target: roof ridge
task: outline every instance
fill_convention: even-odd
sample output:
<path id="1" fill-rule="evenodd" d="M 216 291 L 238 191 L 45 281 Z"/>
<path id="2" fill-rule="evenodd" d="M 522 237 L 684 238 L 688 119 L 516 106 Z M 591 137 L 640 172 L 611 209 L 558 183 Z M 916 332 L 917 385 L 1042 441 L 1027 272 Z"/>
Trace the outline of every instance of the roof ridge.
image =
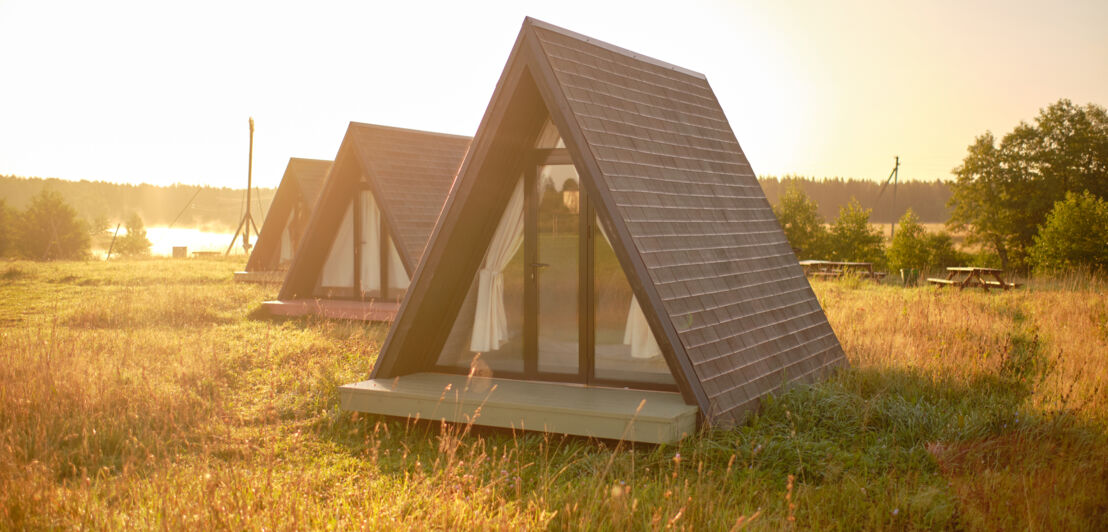
<path id="1" fill-rule="evenodd" d="M 463 139 L 472 139 L 472 136 L 460 135 L 416 129 L 376 124 L 354 121 L 349 121 L 349 127 L 360 127 L 374 129 L 380 129 L 398 131 L 403 131 L 422 134 Z"/>
<path id="2" fill-rule="evenodd" d="M 554 32 L 631 58 L 704 80 L 708 79 L 704 74 L 664 61 L 629 50 L 595 38 L 591 37 L 527 16 L 524 21 L 524 27 L 531 26 Z"/>

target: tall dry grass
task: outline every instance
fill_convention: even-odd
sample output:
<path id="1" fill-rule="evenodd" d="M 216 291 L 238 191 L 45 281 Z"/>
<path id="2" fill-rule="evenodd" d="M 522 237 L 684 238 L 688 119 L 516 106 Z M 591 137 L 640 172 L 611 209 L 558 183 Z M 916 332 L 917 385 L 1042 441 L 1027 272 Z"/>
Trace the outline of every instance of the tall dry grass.
<path id="1" fill-rule="evenodd" d="M 0 267 L 0 528 L 177 529 L 710 529 L 1103 529 L 1108 526 L 1108 424 L 1104 391 L 1108 297 L 1100 280 L 1033 280 L 1026 290 L 990 294 L 881 286 L 859 282 L 818 282 L 814 287 L 852 363 L 852 369 L 816 386 L 795 388 L 767 401 L 750 423 L 732 430 L 706 432 L 675 446 L 650 446 L 359 415 L 338 411 L 335 387 L 367 375 L 386 332 L 383 326 L 312 320 L 269 321 L 250 317 L 275 288 L 231 284 L 238 262 L 152 260 L 119 263 L 11 264 Z"/>

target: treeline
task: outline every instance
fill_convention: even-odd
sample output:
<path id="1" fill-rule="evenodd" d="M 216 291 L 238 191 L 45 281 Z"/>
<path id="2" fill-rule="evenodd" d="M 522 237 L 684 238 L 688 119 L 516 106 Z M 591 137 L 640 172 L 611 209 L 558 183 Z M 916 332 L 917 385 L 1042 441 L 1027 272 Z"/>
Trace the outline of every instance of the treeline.
<path id="1" fill-rule="evenodd" d="M 122 221 L 135 212 L 150 226 L 166 226 L 184 209 L 176 225 L 187 227 L 205 227 L 215 230 L 233 230 L 241 219 L 244 199 L 244 189 L 187 185 L 160 186 L 147 184 L 135 185 L 93 181 L 68 181 L 55 178 L 28 178 L 12 176 L 0 176 L 0 195 L 12 209 L 23 209 L 30 203 L 30 199 L 46 188 L 55 191 L 77 211 L 78 216 L 90 221 L 104 219 L 114 222 Z M 899 183 L 894 213 L 891 186 L 879 200 L 881 184 L 867 180 L 838 178 L 820 179 L 795 176 L 767 176 L 759 180 L 770 202 L 776 204 L 788 186 L 795 185 L 819 205 L 819 214 L 826 220 L 833 220 L 838 214 L 839 209 L 855 198 L 864 207 L 872 209 L 871 222 L 888 223 L 898 218 L 910 207 L 923 223 L 944 223 L 951 217 L 947 202 L 951 194 L 949 184 L 945 182 L 908 181 Z M 262 211 L 254 217 L 260 224 L 274 194 L 274 189 L 261 188 L 253 196 L 252 209 Z"/>
<path id="2" fill-rule="evenodd" d="M 953 170 L 956 179 L 948 184 L 907 182 L 909 210 L 898 220 L 895 236 L 886 248 L 883 237 L 871 224 L 880 205 L 869 208 L 858 194 L 830 217 L 827 208 L 810 190 L 826 186 L 840 194 L 852 181 L 819 181 L 791 178 L 762 182 L 768 193 L 772 188 L 767 182 L 781 187 L 770 200 L 788 240 L 801 259 L 825 259 L 870 262 L 895 269 L 934 269 L 961 263 L 1037 272 L 1077 270 L 1108 272 L 1108 109 L 1094 104 L 1079 106 L 1064 98 L 1042 110 L 1032 123 L 1024 122 L 998 140 L 990 131 L 974 139 L 962 164 Z M 979 245 L 979 251 L 971 255 L 955 248 L 949 232 L 928 232 L 920 225 L 922 221 L 946 223 L 947 228 L 964 233 L 968 244 Z M 937 194 L 922 206 L 951 203 L 950 218 L 924 219 L 910 203 L 929 192 Z"/>
<path id="3" fill-rule="evenodd" d="M 167 226 L 180 214 L 175 225 L 181 227 L 203 227 L 212 230 L 233 231 L 241 219 L 244 202 L 244 189 L 238 189 L 188 185 L 159 186 L 147 184 L 135 185 L 82 180 L 70 181 L 54 178 L 27 178 L 12 176 L 0 176 L 0 196 L 11 209 L 21 210 L 30 205 L 32 199 L 46 189 L 56 192 L 69 205 L 75 210 L 78 217 L 89 221 L 102 220 L 121 223 L 133 214 L 138 214 L 148 226 Z M 257 189 L 251 204 L 259 226 L 274 194 L 273 189 Z"/>
<path id="4" fill-rule="evenodd" d="M 833 220 L 839 213 L 839 209 L 849 204 L 855 198 L 861 206 L 872 210 L 871 222 L 885 224 L 895 221 L 909 208 L 915 213 L 921 223 L 944 223 L 949 220 L 951 211 L 947 204 L 952 194 L 949 183 L 942 181 L 900 181 L 897 187 L 895 211 L 893 204 L 893 188 L 891 183 L 882 196 L 881 191 L 882 183 L 867 180 L 838 178 L 820 179 L 797 176 L 759 177 L 759 181 L 771 204 L 777 204 L 788 187 L 796 186 L 818 205 L 818 213 L 825 220 Z"/>

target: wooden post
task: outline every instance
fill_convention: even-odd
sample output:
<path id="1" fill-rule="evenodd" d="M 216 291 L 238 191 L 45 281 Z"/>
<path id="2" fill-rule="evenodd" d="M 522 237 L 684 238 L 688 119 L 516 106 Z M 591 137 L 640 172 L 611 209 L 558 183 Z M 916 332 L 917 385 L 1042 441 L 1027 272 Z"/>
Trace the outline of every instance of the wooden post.
<path id="1" fill-rule="evenodd" d="M 250 239 L 250 226 L 253 222 L 250 211 L 251 207 L 252 171 L 252 151 L 253 145 L 254 123 L 253 118 L 249 117 L 249 143 L 248 166 L 248 184 L 247 189 L 245 222 L 243 242 L 243 246 L 246 253 L 249 254 L 251 248 Z"/>

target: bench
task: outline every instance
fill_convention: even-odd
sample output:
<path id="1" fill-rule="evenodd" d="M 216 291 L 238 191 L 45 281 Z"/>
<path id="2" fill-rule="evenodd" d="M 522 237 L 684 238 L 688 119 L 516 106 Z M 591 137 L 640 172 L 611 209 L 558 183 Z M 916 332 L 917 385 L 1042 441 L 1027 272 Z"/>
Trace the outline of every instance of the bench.
<path id="1" fill-rule="evenodd" d="M 1019 283 L 1008 283 L 1003 276 L 1003 270 L 993 268 L 971 267 L 947 267 L 948 273 L 945 279 L 931 278 L 926 279 L 931 284 L 942 286 L 957 286 L 960 290 L 969 287 L 978 287 L 987 292 L 991 288 L 998 288 L 1005 290 L 1019 287 Z M 984 275 L 988 275 L 992 279 L 986 279 Z"/>

